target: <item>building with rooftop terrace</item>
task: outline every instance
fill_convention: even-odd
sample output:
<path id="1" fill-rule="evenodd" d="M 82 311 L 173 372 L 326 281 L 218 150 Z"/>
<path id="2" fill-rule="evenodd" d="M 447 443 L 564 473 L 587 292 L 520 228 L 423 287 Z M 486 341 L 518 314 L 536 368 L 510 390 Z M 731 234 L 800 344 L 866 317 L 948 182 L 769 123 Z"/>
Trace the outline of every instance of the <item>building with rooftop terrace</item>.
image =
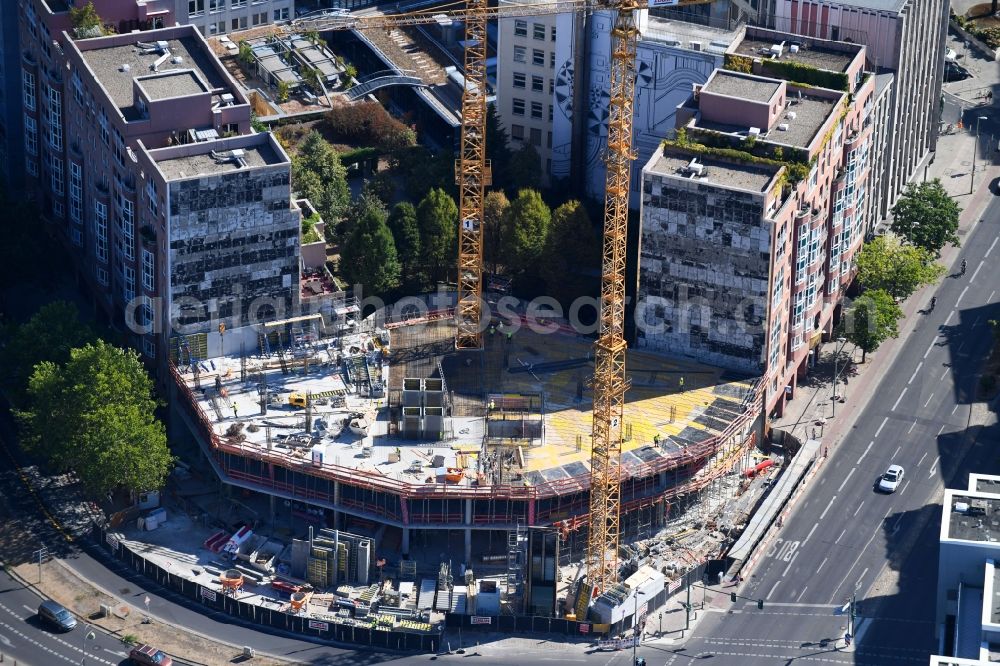
<path id="1" fill-rule="evenodd" d="M 873 190 L 880 218 L 885 218 L 908 182 L 920 176 L 920 171 L 932 157 L 937 141 L 947 28 L 950 3 L 944 0 L 819 0 L 812 2 L 797 0 L 768 0 L 760 19 L 760 23 L 784 32 L 834 41 L 848 38 L 867 47 L 868 69 L 879 74 L 892 74 L 893 80 L 889 95 L 889 131 L 878 152 L 887 156 L 879 165 L 878 191 Z"/>
<path id="2" fill-rule="evenodd" d="M 641 324 L 637 328 L 638 346 L 766 376 L 768 410 L 781 410 L 807 369 L 813 348 L 831 331 L 845 291 L 854 276 L 853 256 L 864 240 L 865 202 L 873 129 L 869 120 L 875 88 L 873 77 L 864 75 L 865 49 L 859 45 L 812 40 L 813 61 L 831 67 L 816 78 L 839 88 L 800 85 L 762 73 L 761 63 L 739 54 L 745 39 L 758 39 L 762 31 L 748 28 L 726 57 L 728 69 L 716 70 L 677 111 L 678 139 L 669 141 L 646 163 L 643 174 L 638 291 Z M 780 43 L 795 43 L 796 36 L 767 34 Z"/>
<path id="3" fill-rule="evenodd" d="M 935 626 L 941 654 L 931 658 L 931 666 L 975 666 L 1000 661 L 1000 475 L 970 474 L 967 489 L 945 489 L 940 532 L 936 616 Z"/>

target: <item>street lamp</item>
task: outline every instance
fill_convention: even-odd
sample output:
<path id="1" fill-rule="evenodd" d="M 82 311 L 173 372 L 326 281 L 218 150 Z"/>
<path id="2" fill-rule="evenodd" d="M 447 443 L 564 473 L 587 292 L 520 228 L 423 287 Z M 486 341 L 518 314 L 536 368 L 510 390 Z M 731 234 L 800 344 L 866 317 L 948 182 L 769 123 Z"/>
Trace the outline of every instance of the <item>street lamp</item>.
<path id="1" fill-rule="evenodd" d="M 846 338 L 840 337 L 835 341 L 840 344 L 839 348 L 835 348 L 834 369 L 832 395 L 831 394 L 832 411 L 831 418 L 835 417 L 835 408 L 838 397 L 837 392 L 837 386 L 839 377 L 838 366 L 839 354 L 842 352 L 846 342 Z"/>
<path id="2" fill-rule="evenodd" d="M 980 122 L 989 118 L 985 116 L 978 116 L 977 119 L 973 158 L 972 169 L 970 181 L 970 194 L 974 193 L 974 181 L 976 168 L 977 150 L 978 150 Z"/>
<path id="3" fill-rule="evenodd" d="M 81 659 L 81 666 L 85 666 L 86 662 L 87 650 L 87 640 L 93 640 L 97 637 L 95 633 L 89 624 L 86 627 L 83 638 L 83 655 Z"/>

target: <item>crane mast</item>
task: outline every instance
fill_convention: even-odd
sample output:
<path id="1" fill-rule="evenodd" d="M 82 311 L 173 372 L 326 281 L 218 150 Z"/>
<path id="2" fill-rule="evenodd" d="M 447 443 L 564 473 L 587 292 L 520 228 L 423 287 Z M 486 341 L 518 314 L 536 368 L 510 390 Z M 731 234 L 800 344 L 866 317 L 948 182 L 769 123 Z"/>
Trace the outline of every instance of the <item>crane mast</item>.
<path id="1" fill-rule="evenodd" d="M 620 501 L 622 422 L 627 382 L 625 365 L 627 345 L 624 338 L 625 306 L 625 274 L 627 227 L 631 166 L 633 160 L 632 137 L 637 30 L 636 14 L 639 7 L 634 0 L 622 0 L 615 9 L 611 40 L 610 98 L 606 163 L 606 182 L 599 333 L 595 346 L 595 361 L 591 466 L 590 513 L 587 558 L 588 583 L 594 592 L 599 593 L 617 581 L 618 552 L 620 532 Z"/>

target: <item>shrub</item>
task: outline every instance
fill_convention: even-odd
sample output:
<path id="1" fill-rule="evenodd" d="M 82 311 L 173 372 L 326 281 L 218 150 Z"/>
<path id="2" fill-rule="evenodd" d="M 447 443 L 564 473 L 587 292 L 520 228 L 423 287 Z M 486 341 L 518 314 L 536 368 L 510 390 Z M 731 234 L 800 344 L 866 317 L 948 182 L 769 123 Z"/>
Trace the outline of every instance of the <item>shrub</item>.
<path id="1" fill-rule="evenodd" d="M 416 145 L 416 136 L 413 130 L 393 117 L 377 102 L 363 102 L 331 110 L 327 115 L 327 120 L 334 135 L 343 141 L 381 149 L 385 151 L 393 151 Z"/>

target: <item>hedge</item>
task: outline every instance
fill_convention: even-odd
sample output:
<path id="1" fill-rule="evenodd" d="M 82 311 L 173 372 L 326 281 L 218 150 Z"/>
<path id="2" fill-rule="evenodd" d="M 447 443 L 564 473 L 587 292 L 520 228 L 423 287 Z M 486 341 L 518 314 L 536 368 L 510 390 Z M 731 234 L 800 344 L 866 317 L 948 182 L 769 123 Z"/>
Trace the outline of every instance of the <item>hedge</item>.
<path id="1" fill-rule="evenodd" d="M 849 92 L 850 82 L 848 75 L 842 72 L 831 72 L 800 63 L 786 60 L 762 60 L 762 72 L 769 75 L 787 80 L 794 83 L 799 83 L 824 88 Z"/>

